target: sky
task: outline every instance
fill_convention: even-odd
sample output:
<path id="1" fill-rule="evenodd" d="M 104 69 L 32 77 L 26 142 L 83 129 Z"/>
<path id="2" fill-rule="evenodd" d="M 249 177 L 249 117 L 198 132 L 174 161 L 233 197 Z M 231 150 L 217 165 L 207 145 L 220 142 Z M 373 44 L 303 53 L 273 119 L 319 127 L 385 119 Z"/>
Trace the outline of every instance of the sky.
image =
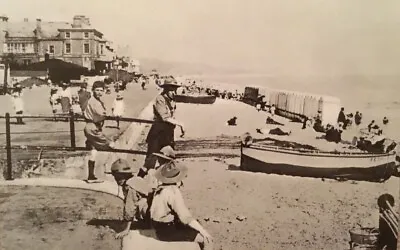
<path id="1" fill-rule="evenodd" d="M 85 15 L 89 17 L 93 26 L 116 44 L 130 46 L 132 55 L 138 58 L 155 58 L 166 60 L 185 62 L 196 62 L 225 67 L 250 68 L 268 74 L 320 74 L 325 75 L 348 74 L 400 74 L 400 1 L 396 0 L 377 1 L 373 0 L 241 0 L 103 0 L 0 0 L 2 4 L 1 11 L 9 17 L 11 21 L 19 21 L 25 18 L 34 19 L 39 18 L 45 21 L 71 21 L 74 15 Z"/>

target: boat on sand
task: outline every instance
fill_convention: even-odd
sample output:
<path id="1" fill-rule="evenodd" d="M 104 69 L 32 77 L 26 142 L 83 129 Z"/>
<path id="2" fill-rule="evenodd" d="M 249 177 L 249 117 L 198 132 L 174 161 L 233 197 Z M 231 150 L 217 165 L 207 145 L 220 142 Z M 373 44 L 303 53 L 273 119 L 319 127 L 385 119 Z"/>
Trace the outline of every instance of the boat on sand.
<path id="1" fill-rule="evenodd" d="M 216 97 L 211 95 L 205 95 L 207 94 L 201 95 L 203 94 L 198 95 L 194 94 L 179 94 L 175 95 L 175 101 L 179 103 L 183 103 L 202 104 L 212 104 L 216 101 Z"/>
<path id="2" fill-rule="evenodd" d="M 396 153 L 393 151 L 386 153 L 379 153 L 323 151 L 314 148 L 299 144 L 293 146 L 283 145 L 278 145 L 272 140 L 268 139 L 253 141 L 251 137 L 242 141 L 241 152 L 241 160 L 240 167 L 242 170 L 267 173 L 296 176 L 323 178 L 331 178 L 341 180 L 346 180 L 385 181 L 396 172 Z"/>

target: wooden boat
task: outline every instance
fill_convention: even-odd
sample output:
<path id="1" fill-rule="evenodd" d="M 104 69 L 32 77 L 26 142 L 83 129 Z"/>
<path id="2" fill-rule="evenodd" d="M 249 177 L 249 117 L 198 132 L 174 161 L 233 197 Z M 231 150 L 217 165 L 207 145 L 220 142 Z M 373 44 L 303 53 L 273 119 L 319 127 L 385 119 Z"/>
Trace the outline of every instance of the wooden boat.
<path id="1" fill-rule="evenodd" d="M 350 152 L 352 153 L 327 152 L 317 150 L 301 148 L 296 149 L 269 145 L 258 142 L 241 145 L 241 164 L 240 169 L 248 171 L 270 173 L 295 176 L 324 178 L 344 179 L 374 181 L 382 181 L 386 180 L 396 172 L 396 153 L 393 151 L 389 153 L 366 153 Z"/>
<path id="2" fill-rule="evenodd" d="M 187 95 L 181 94 L 179 95 L 175 95 L 175 101 L 180 103 L 184 103 L 203 104 L 213 104 L 216 100 L 216 96 L 206 95 Z"/>

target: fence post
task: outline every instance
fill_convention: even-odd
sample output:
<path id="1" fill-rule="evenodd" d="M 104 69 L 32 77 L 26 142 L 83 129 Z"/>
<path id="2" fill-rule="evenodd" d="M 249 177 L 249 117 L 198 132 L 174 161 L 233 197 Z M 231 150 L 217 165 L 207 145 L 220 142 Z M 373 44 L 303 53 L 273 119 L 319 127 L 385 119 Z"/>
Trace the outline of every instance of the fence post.
<path id="1" fill-rule="evenodd" d="M 74 120 L 75 115 L 74 115 L 73 111 L 70 111 L 70 136 L 71 146 L 72 150 L 75 150 L 76 146 L 75 135 L 75 126 L 74 122 L 75 118 Z"/>
<path id="2" fill-rule="evenodd" d="M 10 114 L 8 113 L 5 114 L 6 126 L 6 141 L 7 159 L 7 165 L 6 180 L 13 180 L 12 175 L 12 168 L 11 149 L 11 141 L 10 122 Z"/>

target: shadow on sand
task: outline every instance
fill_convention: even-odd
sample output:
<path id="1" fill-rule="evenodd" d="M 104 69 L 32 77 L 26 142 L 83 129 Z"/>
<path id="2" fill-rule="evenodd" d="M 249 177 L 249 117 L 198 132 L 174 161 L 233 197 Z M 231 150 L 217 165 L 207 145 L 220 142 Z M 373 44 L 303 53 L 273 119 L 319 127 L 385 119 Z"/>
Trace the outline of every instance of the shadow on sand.
<path id="1" fill-rule="evenodd" d="M 233 164 L 229 164 L 228 166 L 228 170 L 231 171 L 242 171 L 240 168 L 240 166 Z"/>
<path id="2" fill-rule="evenodd" d="M 98 227 L 99 226 L 106 226 L 110 228 L 117 233 L 121 232 L 125 229 L 126 223 L 125 221 L 109 219 L 91 219 L 85 224 L 92 226 Z M 154 228 L 153 230 L 148 224 L 137 222 L 132 224 L 131 229 L 132 230 L 137 230 L 139 231 L 141 235 L 155 239 L 157 239 L 155 232 Z"/>

